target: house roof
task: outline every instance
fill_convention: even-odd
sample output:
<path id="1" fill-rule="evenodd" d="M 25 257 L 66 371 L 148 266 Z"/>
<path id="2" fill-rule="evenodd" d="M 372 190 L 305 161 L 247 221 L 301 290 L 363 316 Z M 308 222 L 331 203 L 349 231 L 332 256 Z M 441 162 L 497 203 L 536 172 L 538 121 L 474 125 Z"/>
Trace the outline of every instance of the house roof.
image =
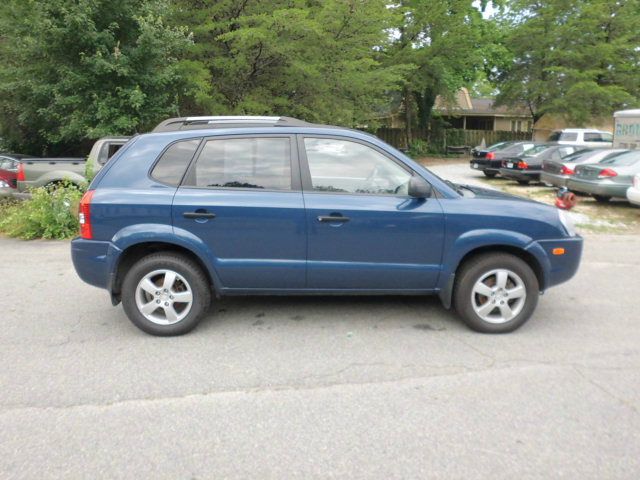
<path id="1" fill-rule="evenodd" d="M 435 109 L 439 111 L 453 115 L 476 116 L 525 117 L 532 117 L 526 106 L 507 107 L 509 106 L 496 106 L 494 98 L 477 98 L 471 97 L 467 89 L 462 87 L 456 94 L 453 101 L 447 101 L 442 97 L 437 97 L 435 104 Z"/>

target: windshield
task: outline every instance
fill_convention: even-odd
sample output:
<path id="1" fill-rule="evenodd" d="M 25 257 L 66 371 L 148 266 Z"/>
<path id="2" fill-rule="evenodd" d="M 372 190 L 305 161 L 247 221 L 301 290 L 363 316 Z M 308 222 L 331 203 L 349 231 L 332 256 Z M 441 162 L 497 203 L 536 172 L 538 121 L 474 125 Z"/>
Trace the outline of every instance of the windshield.
<path id="1" fill-rule="evenodd" d="M 602 164 L 612 165 L 619 166 L 630 166 L 636 164 L 640 159 L 640 151 L 633 151 L 629 152 L 625 152 L 617 155 L 615 155 L 600 162 Z"/>
<path id="2" fill-rule="evenodd" d="M 580 150 L 569 155 L 563 158 L 563 162 L 572 162 L 580 160 L 583 160 L 596 155 L 600 153 L 595 150 L 586 149 L 588 150 Z"/>

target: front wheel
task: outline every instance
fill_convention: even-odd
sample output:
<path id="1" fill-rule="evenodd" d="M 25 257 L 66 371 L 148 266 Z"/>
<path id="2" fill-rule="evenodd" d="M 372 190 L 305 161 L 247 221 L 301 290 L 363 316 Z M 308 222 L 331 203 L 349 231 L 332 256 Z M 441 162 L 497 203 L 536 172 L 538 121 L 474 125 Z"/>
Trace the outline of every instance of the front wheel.
<path id="1" fill-rule="evenodd" d="M 529 185 L 530 181 L 528 180 L 517 180 L 517 183 L 524 186 Z"/>
<path id="2" fill-rule="evenodd" d="M 610 201 L 611 197 L 609 196 L 593 195 L 593 198 L 599 203 L 606 203 Z"/>
<path id="3" fill-rule="evenodd" d="M 491 178 L 495 178 L 497 174 L 497 172 L 488 171 L 484 170 L 483 172 L 486 177 Z"/>
<path id="4" fill-rule="evenodd" d="M 169 336 L 185 334 L 195 328 L 210 306 L 211 292 L 207 277 L 198 265 L 190 259 L 180 254 L 167 252 L 148 255 L 135 263 L 127 273 L 122 284 L 122 301 L 125 312 L 131 321 L 140 329 L 150 334 L 161 336 Z"/>
<path id="5" fill-rule="evenodd" d="M 527 321 L 535 309 L 539 294 L 539 285 L 536 275 L 526 262 L 515 256 L 503 253 L 495 253 L 474 257 L 465 263 L 456 275 L 456 281 L 454 289 L 454 307 L 468 326 L 474 330 L 485 333 L 505 333 L 517 329 Z"/>

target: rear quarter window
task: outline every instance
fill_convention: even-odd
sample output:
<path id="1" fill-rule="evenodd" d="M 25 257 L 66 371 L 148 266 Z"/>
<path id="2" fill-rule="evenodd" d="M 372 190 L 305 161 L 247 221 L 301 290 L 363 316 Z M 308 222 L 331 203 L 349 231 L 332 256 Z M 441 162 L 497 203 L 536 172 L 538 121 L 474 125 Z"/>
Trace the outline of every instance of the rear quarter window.
<path id="1" fill-rule="evenodd" d="M 192 159 L 200 143 L 200 138 L 193 140 L 179 141 L 170 145 L 161 155 L 151 173 L 152 178 L 162 183 L 174 186 L 178 186 L 182 179 L 190 162 Z"/>

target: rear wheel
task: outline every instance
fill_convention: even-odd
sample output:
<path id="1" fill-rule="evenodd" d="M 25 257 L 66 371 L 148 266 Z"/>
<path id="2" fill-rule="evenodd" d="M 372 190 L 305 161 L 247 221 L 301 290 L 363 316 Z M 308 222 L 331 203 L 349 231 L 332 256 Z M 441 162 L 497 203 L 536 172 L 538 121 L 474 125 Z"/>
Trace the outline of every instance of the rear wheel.
<path id="1" fill-rule="evenodd" d="M 454 307 L 468 326 L 474 330 L 485 333 L 505 333 L 517 329 L 529 319 L 536 307 L 539 294 L 539 285 L 536 275 L 526 262 L 515 256 L 503 253 L 493 253 L 474 257 L 463 264 L 456 275 L 456 281 L 454 289 Z"/>
<path id="2" fill-rule="evenodd" d="M 530 181 L 528 180 L 517 180 L 517 183 L 521 185 L 529 185 Z"/>
<path id="3" fill-rule="evenodd" d="M 183 255 L 168 252 L 149 255 L 136 262 L 127 273 L 122 284 L 122 301 L 125 312 L 129 318 L 138 328 L 153 335 L 168 336 L 185 334 L 195 328 L 211 304 L 211 293 L 207 277 L 197 264 Z"/>
<path id="4" fill-rule="evenodd" d="M 605 203 L 609 202 L 611 198 L 610 196 L 592 195 L 595 200 L 599 203 Z"/>
<path id="5" fill-rule="evenodd" d="M 493 178 L 496 177 L 497 173 L 495 172 L 488 171 L 484 170 L 483 172 L 485 176 L 489 178 Z"/>

